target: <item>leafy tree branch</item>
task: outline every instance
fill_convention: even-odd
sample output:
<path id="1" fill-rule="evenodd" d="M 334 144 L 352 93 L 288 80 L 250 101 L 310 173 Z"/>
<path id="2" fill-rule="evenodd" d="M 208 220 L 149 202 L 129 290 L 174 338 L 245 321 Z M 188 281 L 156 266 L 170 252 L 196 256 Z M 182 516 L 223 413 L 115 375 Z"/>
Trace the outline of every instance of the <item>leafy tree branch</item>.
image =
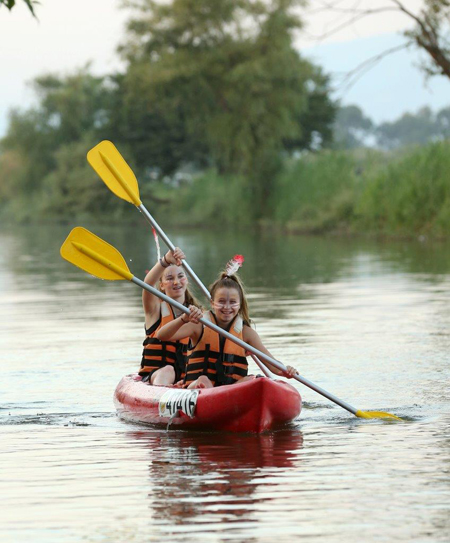
<path id="1" fill-rule="evenodd" d="M 34 10 L 34 6 L 39 4 L 40 3 L 34 0 L 23 0 L 34 17 L 36 17 L 36 14 Z M 10 10 L 16 5 L 16 0 L 0 0 L 0 7 L 3 5 Z"/>
<path id="2" fill-rule="evenodd" d="M 417 14 L 407 7 L 407 2 L 398 0 L 385 0 L 389 4 L 378 7 L 360 8 L 361 2 L 357 2 L 353 7 L 343 8 L 340 1 L 318 1 L 314 2 L 314 9 L 308 12 L 309 14 L 328 13 L 336 15 L 329 29 L 317 38 L 321 40 L 337 33 L 343 29 L 350 27 L 362 19 L 385 13 L 397 12 L 402 14 L 414 23 L 414 27 L 402 33 L 405 38 L 404 47 L 414 46 L 427 53 L 427 61 L 423 63 L 422 67 L 428 76 L 442 75 L 450 78 L 450 0 L 424 0 L 422 8 Z M 394 51 L 389 50 L 377 56 L 377 62 Z M 366 63 L 360 66 L 363 71 L 367 68 Z M 357 67 L 353 72 L 359 72 Z"/>

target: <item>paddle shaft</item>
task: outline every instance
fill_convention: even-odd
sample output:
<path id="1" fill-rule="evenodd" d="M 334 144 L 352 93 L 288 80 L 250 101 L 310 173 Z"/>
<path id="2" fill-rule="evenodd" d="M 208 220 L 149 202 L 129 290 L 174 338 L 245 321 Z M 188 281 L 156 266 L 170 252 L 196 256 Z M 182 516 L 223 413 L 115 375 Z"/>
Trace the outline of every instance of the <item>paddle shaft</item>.
<path id="1" fill-rule="evenodd" d="M 174 250 L 175 246 L 167 236 L 153 217 L 148 211 L 143 204 L 136 207 L 145 217 L 151 225 L 152 225 L 163 240 L 169 249 Z M 203 292 L 209 301 L 211 298 L 210 294 L 208 290 L 204 285 L 186 261 L 187 260 L 182 260 L 182 266 L 190 276 Z"/>
<path id="2" fill-rule="evenodd" d="M 286 371 L 284 364 L 231 334 L 213 323 L 201 317 L 199 321 L 204 325 L 210 328 L 250 352 L 268 362 L 282 371 Z M 357 409 L 316 385 L 307 379 L 295 373 L 293 378 L 334 402 L 353 414 L 357 415 Z M 130 280 L 142 288 L 150 292 L 155 296 L 165 301 L 182 312 L 189 315 L 190 313 L 188 308 L 141 280 L 133 276 Z"/>

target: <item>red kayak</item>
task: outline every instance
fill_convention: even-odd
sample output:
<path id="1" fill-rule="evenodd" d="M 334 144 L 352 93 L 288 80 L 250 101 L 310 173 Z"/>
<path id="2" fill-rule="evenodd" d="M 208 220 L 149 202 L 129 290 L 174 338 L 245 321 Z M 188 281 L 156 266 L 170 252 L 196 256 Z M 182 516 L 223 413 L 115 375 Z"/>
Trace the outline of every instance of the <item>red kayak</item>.
<path id="1" fill-rule="evenodd" d="M 154 386 L 142 381 L 140 376 L 134 374 L 123 377 L 115 391 L 114 400 L 119 416 L 127 420 L 185 429 L 200 429 L 258 433 L 276 428 L 298 417 L 300 413 L 302 404 L 300 395 L 294 387 L 283 381 L 260 377 L 241 383 L 208 389 L 198 389 L 192 390 L 161 386 Z"/>

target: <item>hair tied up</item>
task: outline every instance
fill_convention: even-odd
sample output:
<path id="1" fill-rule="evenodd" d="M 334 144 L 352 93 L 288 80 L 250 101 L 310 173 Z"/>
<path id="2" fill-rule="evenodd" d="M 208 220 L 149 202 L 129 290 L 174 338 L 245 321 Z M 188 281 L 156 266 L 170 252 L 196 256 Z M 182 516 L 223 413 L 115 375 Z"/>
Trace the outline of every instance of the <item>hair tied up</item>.
<path id="1" fill-rule="evenodd" d="M 239 269 L 242 265 L 244 261 L 244 256 L 242 255 L 237 254 L 227 263 L 225 271 L 225 276 L 230 277 L 238 272 Z"/>

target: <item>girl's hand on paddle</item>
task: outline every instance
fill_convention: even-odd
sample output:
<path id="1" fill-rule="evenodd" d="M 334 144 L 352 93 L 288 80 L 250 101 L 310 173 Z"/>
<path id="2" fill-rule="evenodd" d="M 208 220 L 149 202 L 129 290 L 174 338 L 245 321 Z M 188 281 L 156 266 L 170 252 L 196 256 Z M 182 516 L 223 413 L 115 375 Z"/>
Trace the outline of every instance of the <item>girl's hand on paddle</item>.
<path id="1" fill-rule="evenodd" d="M 298 372 L 295 368 L 291 366 L 287 366 L 286 368 L 286 372 L 284 374 L 285 377 L 289 378 L 293 378 Z"/>
<path id="2" fill-rule="evenodd" d="M 200 319 L 203 315 L 202 310 L 197 307 L 193 305 L 190 305 L 189 308 L 190 314 L 188 315 L 189 321 L 197 325 L 200 321 Z"/>
<path id="3" fill-rule="evenodd" d="M 164 258 L 169 263 L 173 265 L 181 266 L 182 264 L 182 260 L 185 259 L 185 255 L 183 251 L 179 248 L 175 246 L 175 249 L 167 252 Z"/>

